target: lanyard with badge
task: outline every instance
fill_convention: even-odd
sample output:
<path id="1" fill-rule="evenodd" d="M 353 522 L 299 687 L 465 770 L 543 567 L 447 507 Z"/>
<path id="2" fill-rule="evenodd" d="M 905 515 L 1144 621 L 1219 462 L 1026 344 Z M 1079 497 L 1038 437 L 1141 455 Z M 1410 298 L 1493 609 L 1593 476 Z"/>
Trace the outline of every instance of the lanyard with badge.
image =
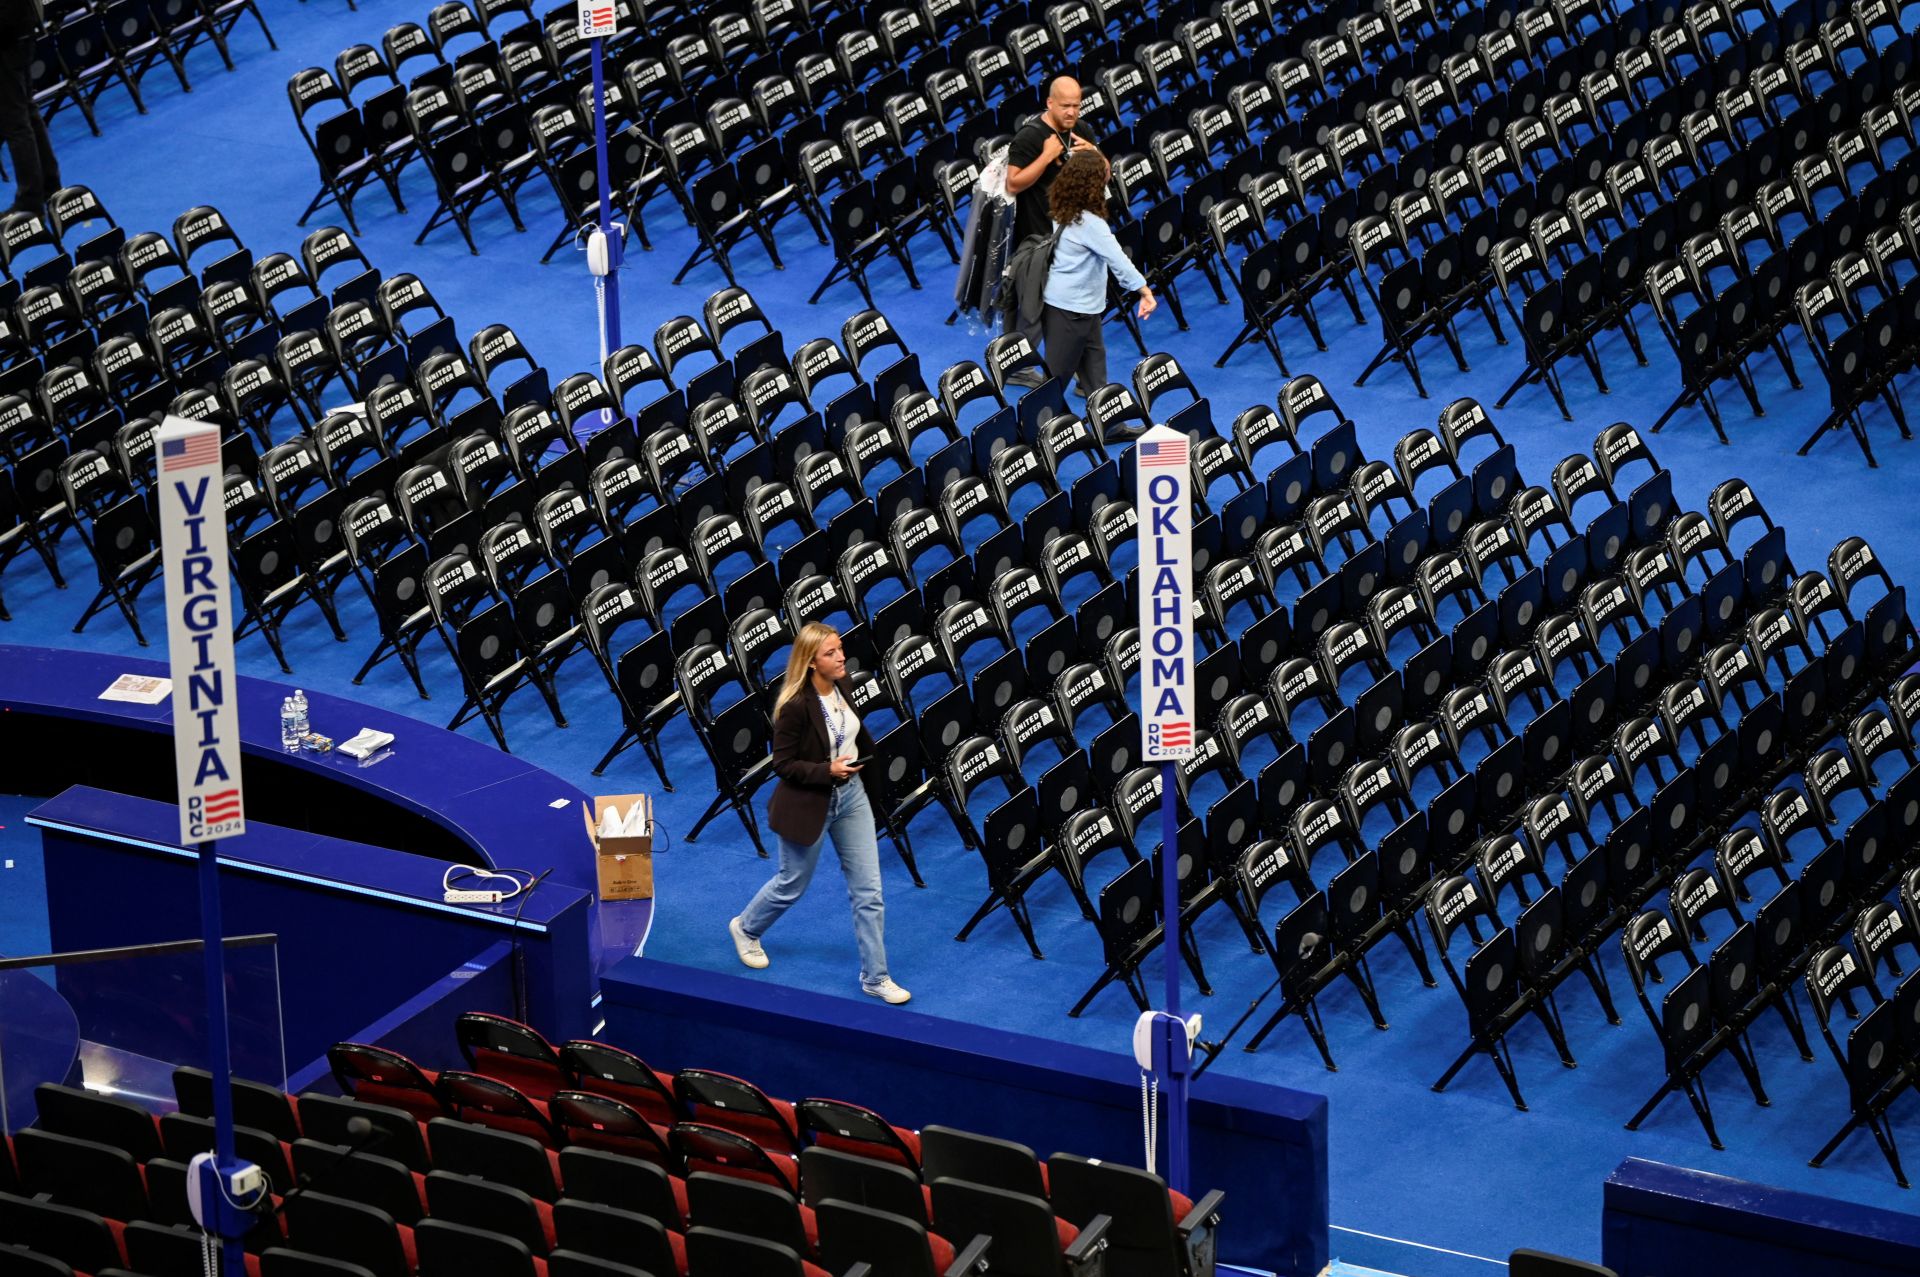
<path id="1" fill-rule="evenodd" d="M 830 758 L 837 759 L 841 757 L 846 739 L 845 714 L 845 706 L 837 688 L 831 697 L 820 697 L 823 708 L 832 726 L 833 740 Z"/>

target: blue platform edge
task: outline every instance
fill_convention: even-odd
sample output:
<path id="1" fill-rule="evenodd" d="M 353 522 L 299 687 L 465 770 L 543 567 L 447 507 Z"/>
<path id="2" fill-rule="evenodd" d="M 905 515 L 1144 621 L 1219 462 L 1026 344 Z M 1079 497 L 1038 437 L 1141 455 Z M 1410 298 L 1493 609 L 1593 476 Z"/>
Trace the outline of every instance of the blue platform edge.
<path id="1" fill-rule="evenodd" d="M 334 1042 L 355 1037 L 418 991 L 440 988 L 497 944 L 521 948 L 525 962 L 526 1017 L 557 1040 L 586 1034 L 591 1010 L 590 896 L 558 885 L 517 905 L 451 906 L 440 900 L 442 865 L 424 858 L 255 821 L 245 834 L 219 844 L 226 934 L 274 933 L 286 1073 L 305 1078 Z M 40 829 L 45 855 L 49 927 L 55 950 L 74 951 L 173 941 L 192 937 L 197 916 L 197 854 L 170 843 L 179 828 L 174 804 L 75 785 L 36 807 L 26 820 Z M 164 1059 L 169 1048 L 120 1028 L 120 1045 Z M 278 1082 L 279 1078 L 235 1063 L 240 1075 Z M 83 1024 L 83 1037 L 98 1037 L 108 1027 Z"/>
<path id="2" fill-rule="evenodd" d="M 1855 1204 L 1632 1157 L 1618 1167 L 1604 1184 L 1603 1263 L 1621 1277 L 1717 1277 L 1909 1277 L 1920 1272 L 1920 1216 Z"/>
<path id="3" fill-rule="evenodd" d="M 1128 1049 L 1105 1052 L 834 996 L 637 957 L 620 963 L 602 976 L 604 1037 L 641 1053 L 655 1069 L 698 1065 L 789 1089 L 788 1097 L 854 1097 L 901 1126 L 946 1124 L 1028 1144 L 1042 1157 L 1059 1150 L 1140 1166 L 1143 1152 L 1141 1076 Z M 1224 1188 L 1219 1258 L 1290 1277 L 1315 1277 L 1329 1264 L 1329 1196 L 1326 1097 L 1317 1094 L 1210 1073 L 1195 1083 L 1190 1111 L 1193 1195 Z"/>

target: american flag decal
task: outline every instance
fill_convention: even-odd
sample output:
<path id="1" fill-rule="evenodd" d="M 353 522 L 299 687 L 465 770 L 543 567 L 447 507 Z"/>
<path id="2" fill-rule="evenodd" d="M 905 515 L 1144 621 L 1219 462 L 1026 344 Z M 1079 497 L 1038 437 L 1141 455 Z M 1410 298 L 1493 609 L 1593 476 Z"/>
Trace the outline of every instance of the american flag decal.
<path id="1" fill-rule="evenodd" d="M 220 445 L 216 431 L 207 431 L 188 437 L 167 439 L 161 442 L 161 460 L 160 469 L 162 473 L 214 464 L 220 459 Z"/>
<path id="2" fill-rule="evenodd" d="M 1140 465 L 1145 468 L 1162 467 L 1183 467 L 1187 465 L 1189 444 L 1183 440 L 1179 442 L 1153 441 L 1139 444 Z"/>
<path id="3" fill-rule="evenodd" d="M 1173 720 L 1150 725 L 1150 732 L 1157 734 L 1160 749 L 1180 749 L 1189 748 L 1192 744 L 1192 731 L 1190 722 L 1186 720 Z"/>
<path id="4" fill-rule="evenodd" d="M 203 805 L 204 818 L 210 824 L 218 824 L 241 815 L 240 797 L 237 788 L 208 794 Z"/>

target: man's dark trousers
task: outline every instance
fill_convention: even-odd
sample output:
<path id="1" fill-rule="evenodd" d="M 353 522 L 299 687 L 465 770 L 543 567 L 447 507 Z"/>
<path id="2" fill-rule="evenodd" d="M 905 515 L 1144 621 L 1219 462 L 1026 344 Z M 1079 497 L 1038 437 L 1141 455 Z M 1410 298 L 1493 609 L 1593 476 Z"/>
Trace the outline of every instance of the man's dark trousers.
<path id="1" fill-rule="evenodd" d="M 44 123 L 33 102 L 30 76 L 37 40 L 31 35 L 0 40 L 0 137 L 4 137 L 14 164 L 17 185 L 13 207 L 38 209 L 58 182 L 59 172 Z"/>

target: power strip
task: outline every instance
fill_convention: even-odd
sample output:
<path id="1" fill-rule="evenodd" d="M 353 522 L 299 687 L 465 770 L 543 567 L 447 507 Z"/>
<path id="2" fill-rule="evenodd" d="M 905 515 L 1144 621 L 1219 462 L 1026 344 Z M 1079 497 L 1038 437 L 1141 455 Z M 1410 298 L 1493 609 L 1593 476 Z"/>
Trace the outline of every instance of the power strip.
<path id="1" fill-rule="evenodd" d="M 506 897 L 506 893 L 500 891 L 447 889 L 443 894 L 443 902 L 457 904 L 500 904 Z"/>

